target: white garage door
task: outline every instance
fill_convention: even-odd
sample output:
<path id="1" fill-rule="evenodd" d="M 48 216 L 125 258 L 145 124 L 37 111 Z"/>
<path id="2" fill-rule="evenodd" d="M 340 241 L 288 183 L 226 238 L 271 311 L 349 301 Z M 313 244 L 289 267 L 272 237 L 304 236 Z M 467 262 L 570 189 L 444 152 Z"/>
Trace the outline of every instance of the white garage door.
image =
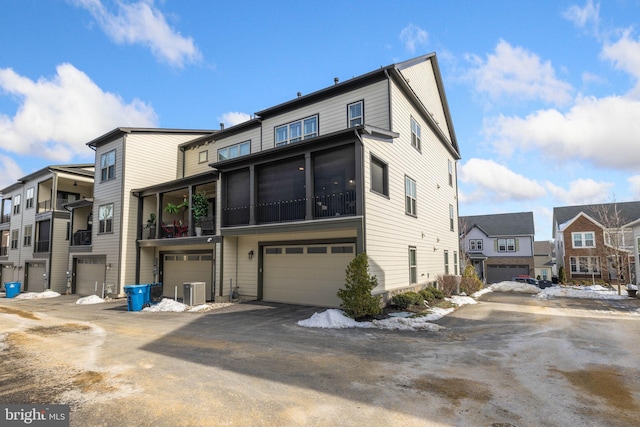
<path id="1" fill-rule="evenodd" d="M 102 288 L 105 281 L 106 269 L 106 258 L 78 258 L 76 262 L 75 293 L 79 295 L 95 295 L 102 296 Z"/>
<path id="2" fill-rule="evenodd" d="M 35 262 L 33 263 L 26 263 L 25 283 L 24 288 L 25 291 L 34 292 L 44 292 L 44 275 L 46 272 L 46 264 L 43 262 Z"/>
<path id="3" fill-rule="evenodd" d="M 328 307 L 339 307 L 341 302 L 336 293 L 340 288 L 344 288 L 346 268 L 355 256 L 355 244 L 325 244 L 323 245 L 285 245 L 264 247 L 263 260 L 263 300 L 268 301 Z"/>
<path id="4" fill-rule="evenodd" d="M 163 269 L 161 279 L 163 286 L 163 296 L 170 298 L 174 298 L 177 285 L 177 298 L 183 298 L 183 286 L 185 282 L 206 282 L 206 287 L 205 294 L 207 300 L 211 300 L 212 288 L 213 258 L 212 254 L 165 254 L 163 258 Z"/>

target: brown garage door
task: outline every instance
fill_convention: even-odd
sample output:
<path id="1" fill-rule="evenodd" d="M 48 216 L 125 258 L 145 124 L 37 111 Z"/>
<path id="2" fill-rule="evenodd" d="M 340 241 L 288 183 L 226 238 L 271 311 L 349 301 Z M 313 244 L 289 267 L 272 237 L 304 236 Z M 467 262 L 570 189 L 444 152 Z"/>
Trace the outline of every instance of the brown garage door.
<path id="1" fill-rule="evenodd" d="M 103 285 L 105 281 L 106 269 L 106 258 L 79 258 L 76 260 L 75 293 L 81 295 L 95 295 L 102 296 Z"/>

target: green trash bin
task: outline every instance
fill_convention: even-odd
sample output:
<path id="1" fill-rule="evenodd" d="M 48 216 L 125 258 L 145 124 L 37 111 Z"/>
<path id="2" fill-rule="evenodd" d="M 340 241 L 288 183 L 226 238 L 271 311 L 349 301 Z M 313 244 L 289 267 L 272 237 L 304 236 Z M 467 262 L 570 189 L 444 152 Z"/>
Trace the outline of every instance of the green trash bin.
<path id="1" fill-rule="evenodd" d="M 21 282 L 8 282 L 3 286 L 5 286 L 6 298 L 13 298 L 20 293 Z"/>
<path id="2" fill-rule="evenodd" d="M 128 311 L 141 311 L 145 305 L 149 304 L 149 289 L 150 285 L 146 284 L 141 285 L 128 285 L 123 288 L 127 296 L 127 303 Z"/>

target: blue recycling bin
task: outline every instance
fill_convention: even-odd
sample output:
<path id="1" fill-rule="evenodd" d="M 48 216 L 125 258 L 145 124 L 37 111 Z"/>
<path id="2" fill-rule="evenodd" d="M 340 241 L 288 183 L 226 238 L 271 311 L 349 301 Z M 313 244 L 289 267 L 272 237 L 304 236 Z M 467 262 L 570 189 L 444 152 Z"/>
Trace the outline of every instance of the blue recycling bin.
<path id="1" fill-rule="evenodd" d="M 150 285 L 146 284 L 140 285 L 128 285 L 123 288 L 127 296 L 128 311 L 141 311 L 145 305 L 149 304 L 149 292 Z"/>
<path id="2" fill-rule="evenodd" d="M 6 283 L 5 284 L 6 298 L 13 298 L 20 293 L 21 282 L 8 282 Z"/>

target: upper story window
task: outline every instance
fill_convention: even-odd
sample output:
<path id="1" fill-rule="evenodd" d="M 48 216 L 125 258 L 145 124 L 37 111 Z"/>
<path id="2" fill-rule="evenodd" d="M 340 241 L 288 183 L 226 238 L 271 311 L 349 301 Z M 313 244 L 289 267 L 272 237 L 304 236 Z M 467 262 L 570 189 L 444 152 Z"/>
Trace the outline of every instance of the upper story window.
<path id="1" fill-rule="evenodd" d="M 208 161 L 208 151 L 207 150 L 199 152 L 198 158 L 198 162 L 200 163 L 204 163 Z"/>
<path id="2" fill-rule="evenodd" d="M 417 196 L 416 181 L 410 178 L 405 176 L 405 193 L 406 197 L 405 210 L 406 213 L 413 216 L 417 216 Z"/>
<path id="3" fill-rule="evenodd" d="M 449 158 L 448 160 L 448 182 L 450 186 L 453 186 L 453 163 Z"/>
<path id="4" fill-rule="evenodd" d="M 515 252 L 516 250 L 516 240 L 513 238 L 509 238 L 505 239 L 497 239 L 497 251 L 500 252 Z"/>
<path id="5" fill-rule="evenodd" d="M 115 179 L 115 150 L 113 150 L 101 155 L 101 181 L 105 181 Z"/>
<path id="6" fill-rule="evenodd" d="M 450 204 L 449 207 L 449 212 L 450 226 L 450 230 L 453 231 L 454 231 L 454 209 L 453 205 Z"/>
<path id="7" fill-rule="evenodd" d="M 595 248 L 595 232 L 573 232 L 572 235 L 573 248 Z"/>
<path id="8" fill-rule="evenodd" d="M 24 234 L 23 239 L 24 241 L 23 246 L 31 246 L 32 242 L 32 225 L 28 225 L 24 227 Z"/>
<path id="9" fill-rule="evenodd" d="M 412 117 L 411 120 L 411 142 L 412 146 L 418 150 L 421 150 L 421 127 L 416 120 Z"/>
<path id="10" fill-rule="evenodd" d="M 385 196 L 389 196 L 388 175 L 388 165 L 382 161 L 371 155 L 370 167 L 371 183 L 371 190 L 375 192 Z"/>
<path id="11" fill-rule="evenodd" d="M 226 160 L 250 154 L 250 140 L 236 144 L 226 147 L 218 149 L 218 161 Z"/>
<path id="12" fill-rule="evenodd" d="M 19 231 L 18 229 L 15 229 L 11 231 L 11 249 L 18 249 Z"/>
<path id="13" fill-rule="evenodd" d="M 309 138 L 314 137 L 318 135 L 318 116 L 317 115 L 276 127 L 275 130 L 275 145 L 279 146 L 300 141 Z"/>
<path id="14" fill-rule="evenodd" d="M 481 239 L 470 239 L 469 242 L 469 251 L 482 251 L 483 249 L 483 240 Z"/>
<path id="15" fill-rule="evenodd" d="M 21 195 L 18 194 L 13 197 L 13 214 L 18 214 L 20 213 Z"/>
<path id="16" fill-rule="evenodd" d="M 34 206 L 34 189 L 33 187 L 26 189 L 26 202 L 25 200 L 26 209 L 33 208 Z"/>
<path id="17" fill-rule="evenodd" d="M 103 205 L 99 207 L 99 228 L 98 233 L 111 233 L 113 230 L 113 210 L 114 206 L 112 202 L 111 204 Z"/>
<path id="18" fill-rule="evenodd" d="M 348 105 L 348 127 L 353 127 L 361 125 L 364 123 L 364 114 L 363 101 L 359 101 Z"/>

